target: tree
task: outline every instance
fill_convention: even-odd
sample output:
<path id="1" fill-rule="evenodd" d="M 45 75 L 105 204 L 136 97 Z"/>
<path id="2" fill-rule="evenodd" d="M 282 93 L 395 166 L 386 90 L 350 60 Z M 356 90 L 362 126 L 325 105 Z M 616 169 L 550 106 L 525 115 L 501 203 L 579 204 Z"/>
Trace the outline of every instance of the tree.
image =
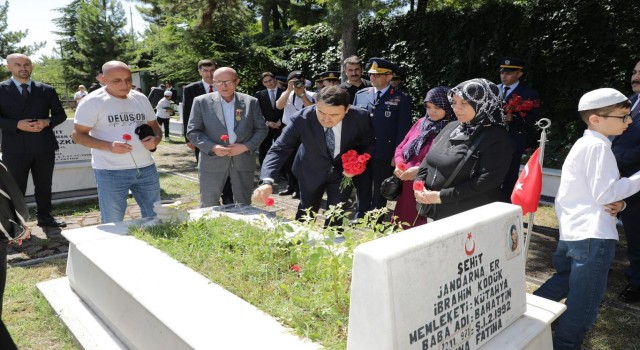
<path id="1" fill-rule="evenodd" d="M 78 12 L 78 22 L 76 36 L 80 50 L 78 54 L 83 58 L 83 66 L 88 77 L 93 77 L 96 71 L 100 69 L 105 62 L 112 60 L 118 60 L 127 61 L 130 56 L 127 52 L 130 41 L 130 34 L 127 33 L 126 28 L 127 23 L 126 14 L 120 2 L 116 0 L 90 0 L 81 2 L 81 6 Z"/>
<path id="2" fill-rule="evenodd" d="M 76 38 L 76 34 L 78 23 L 78 15 L 81 5 L 85 0 L 74 0 L 64 7 L 55 9 L 54 11 L 61 13 L 61 17 L 55 18 L 51 21 L 61 30 L 52 32 L 63 38 L 58 41 L 61 63 L 64 68 L 64 81 L 72 85 L 82 84 L 87 81 L 84 73 L 74 68 L 82 67 L 82 63 L 75 53 L 81 51 Z"/>
<path id="3" fill-rule="evenodd" d="M 72 56 L 65 60 L 65 67 L 68 71 L 68 76 L 74 84 L 79 83 L 78 78 L 85 82 L 92 81 L 95 74 L 106 61 L 119 60 L 127 62 L 133 57 L 130 34 L 126 30 L 127 21 L 125 12 L 120 2 L 116 0 L 75 0 L 65 8 L 64 14 L 56 24 L 63 30 L 64 35 L 63 39 L 74 51 L 62 53 Z M 77 6 L 77 17 L 73 17 L 74 6 Z M 64 27 L 65 23 L 70 24 L 68 28 Z M 77 44 L 75 49 L 74 38 Z M 72 67 L 68 64 L 77 64 Z"/>
<path id="4" fill-rule="evenodd" d="M 18 45 L 28 34 L 28 30 L 20 31 L 8 31 L 7 16 L 9 5 L 8 0 L 3 5 L 0 5 L 0 58 L 4 58 L 11 53 L 21 53 L 29 55 L 41 48 L 45 45 L 45 42 L 40 42 L 29 45 Z"/>

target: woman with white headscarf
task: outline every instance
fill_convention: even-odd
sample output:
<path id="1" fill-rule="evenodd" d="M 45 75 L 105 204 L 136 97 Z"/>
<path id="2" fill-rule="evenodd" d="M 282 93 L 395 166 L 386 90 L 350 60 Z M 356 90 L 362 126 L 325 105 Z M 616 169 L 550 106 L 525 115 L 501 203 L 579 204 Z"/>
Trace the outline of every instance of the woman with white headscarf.
<path id="1" fill-rule="evenodd" d="M 415 182 L 421 182 L 425 188 L 421 190 L 414 190 L 419 214 L 433 220 L 441 219 L 458 213 L 500 200 L 502 182 L 509 167 L 514 146 L 506 128 L 498 86 L 485 79 L 472 79 L 459 84 L 449 92 L 449 99 L 457 120 L 450 123 L 441 131 L 421 165 Z M 474 149 L 468 157 L 467 153 L 470 149 Z M 456 174 L 456 169 L 462 163 Z"/>

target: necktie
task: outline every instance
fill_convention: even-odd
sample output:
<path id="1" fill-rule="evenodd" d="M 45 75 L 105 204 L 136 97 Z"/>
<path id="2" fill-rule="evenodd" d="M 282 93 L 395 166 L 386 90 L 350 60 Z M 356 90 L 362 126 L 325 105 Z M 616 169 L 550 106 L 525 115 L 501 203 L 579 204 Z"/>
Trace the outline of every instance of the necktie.
<path id="1" fill-rule="evenodd" d="M 214 92 L 213 89 L 213 85 L 211 85 L 213 84 L 209 85 L 209 91 L 207 92 L 211 93 Z"/>
<path id="2" fill-rule="evenodd" d="M 503 90 L 503 94 L 502 99 L 505 100 L 506 100 L 508 92 L 508 90 L 511 88 L 507 86 L 504 86 Z"/>
<path id="3" fill-rule="evenodd" d="M 636 119 L 635 118 L 637 114 L 638 116 L 638 112 L 640 112 L 640 101 L 637 101 L 633 109 L 630 114 L 631 114 L 632 118 Z"/>
<path id="4" fill-rule="evenodd" d="M 270 97 L 272 106 L 273 107 L 275 108 L 275 101 L 276 103 L 275 94 L 275 90 L 269 90 Z"/>
<path id="5" fill-rule="evenodd" d="M 377 91 L 376 97 L 374 101 L 374 104 L 375 106 L 378 102 L 381 96 L 381 91 L 379 91 L 381 90 Z"/>
<path id="6" fill-rule="evenodd" d="M 328 128 L 325 132 L 325 136 L 327 144 L 327 149 L 330 156 L 332 158 L 334 157 L 335 147 L 335 136 L 333 131 L 332 128 Z"/>
<path id="7" fill-rule="evenodd" d="M 29 92 L 28 89 L 29 85 L 25 83 L 23 83 L 24 84 L 21 84 L 22 91 L 22 95 L 25 99 L 26 98 L 29 96 Z"/>

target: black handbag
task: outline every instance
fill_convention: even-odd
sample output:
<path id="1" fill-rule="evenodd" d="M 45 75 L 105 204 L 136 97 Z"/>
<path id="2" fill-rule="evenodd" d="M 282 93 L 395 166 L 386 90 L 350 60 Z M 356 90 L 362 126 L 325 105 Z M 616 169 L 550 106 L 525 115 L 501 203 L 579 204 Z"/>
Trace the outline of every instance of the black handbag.
<path id="1" fill-rule="evenodd" d="M 390 177 L 385 179 L 382 183 L 380 189 L 381 196 L 388 200 L 397 200 L 402 191 L 402 182 L 399 178 L 394 175 Z"/>
<path id="2" fill-rule="evenodd" d="M 485 133 L 481 133 L 474 141 L 469 148 L 464 158 L 459 162 L 454 170 L 445 182 L 442 187 L 442 189 L 447 188 L 451 183 L 457 175 L 463 166 L 468 160 L 474 152 L 478 145 L 484 137 Z M 437 204 L 430 204 L 416 203 L 416 208 L 418 214 L 424 217 L 435 219 L 437 214 Z"/>

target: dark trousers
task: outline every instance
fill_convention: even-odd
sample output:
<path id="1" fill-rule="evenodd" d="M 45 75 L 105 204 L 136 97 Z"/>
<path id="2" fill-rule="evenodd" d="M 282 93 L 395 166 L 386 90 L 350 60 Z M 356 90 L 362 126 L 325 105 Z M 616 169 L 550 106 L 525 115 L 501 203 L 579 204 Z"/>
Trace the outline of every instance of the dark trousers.
<path id="1" fill-rule="evenodd" d="M 298 180 L 293 173 L 292 169 L 294 160 L 299 148 L 300 144 L 298 144 L 292 153 L 283 166 L 283 170 L 285 171 L 288 181 L 287 186 L 287 190 L 295 192 L 299 192 L 299 185 Z"/>
<path id="2" fill-rule="evenodd" d="M 170 122 L 170 118 L 157 118 L 157 122 L 161 125 L 162 125 L 164 130 L 164 134 L 165 138 L 169 138 L 170 134 L 170 130 L 169 128 Z"/>
<path id="3" fill-rule="evenodd" d="M 7 350 L 17 350 L 17 347 L 13 341 L 3 321 L 0 320 L 0 349 Z"/>
<path id="4" fill-rule="evenodd" d="M 354 178 L 354 183 L 356 188 L 357 198 L 357 207 L 356 218 L 360 218 L 364 217 L 365 213 L 371 210 L 386 207 L 387 201 L 380 193 L 380 188 L 383 181 L 392 175 L 394 169 L 391 165 L 391 160 L 370 159 L 364 172 L 360 175 Z"/>
<path id="5" fill-rule="evenodd" d="M 342 178 L 342 174 L 334 172 L 331 172 L 328 177 L 326 182 L 320 186 L 310 186 L 304 183 L 300 183 L 300 200 L 295 219 L 300 220 L 307 214 L 305 209 L 309 209 L 313 213 L 317 213 L 320 207 L 323 195 L 326 190 L 327 196 L 327 208 L 331 205 L 336 205 L 339 203 L 345 203 L 349 198 L 352 191 L 352 186 L 341 191 L 339 189 Z M 326 226 L 341 226 L 342 222 L 335 219 L 331 220 L 328 217 L 324 224 Z"/>
<path id="6" fill-rule="evenodd" d="M 526 147 L 526 135 L 524 130 L 516 131 L 518 130 L 510 130 L 510 135 L 515 144 L 515 149 L 511 161 L 510 166 L 503 181 L 501 200 L 506 203 L 511 203 L 510 198 L 518 178 L 523 155 Z"/>
<path id="7" fill-rule="evenodd" d="M 627 255 L 629 262 L 629 266 L 625 272 L 627 276 L 630 285 L 634 287 L 640 287 L 640 194 L 636 194 L 625 199 L 627 205 L 624 211 L 621 212 L 621 217 L 623 224 L 624 230 L 627 240 Z"/>
<path id="8" fill-rule="evenodd" d="M 9 171 L 15 180 L 24 195 L 26 192 L 29 172 L 31 172 L 34 185 L 34 194 L 37 206 L 37 217 L 45 217 L 51 214 L 52 208 L 51 200 L 52 196 L 52 176 L 55 163 L 55 150 L 49 152 L 30 154 L 21 154 L 3 153 L 2 158 Z"/>
<path id="9" fill-rule="evenodd" d="M 262 166 L 264 160 L 268 152 L 274 141 L 278 138 L 281 133 L 281 129 L 276 129 L 268 128 L 269 131 L 266 137 L 260 145 L 259 148 L 259 154 L 258 158 L 259 160 L 259 164 Z"/>

